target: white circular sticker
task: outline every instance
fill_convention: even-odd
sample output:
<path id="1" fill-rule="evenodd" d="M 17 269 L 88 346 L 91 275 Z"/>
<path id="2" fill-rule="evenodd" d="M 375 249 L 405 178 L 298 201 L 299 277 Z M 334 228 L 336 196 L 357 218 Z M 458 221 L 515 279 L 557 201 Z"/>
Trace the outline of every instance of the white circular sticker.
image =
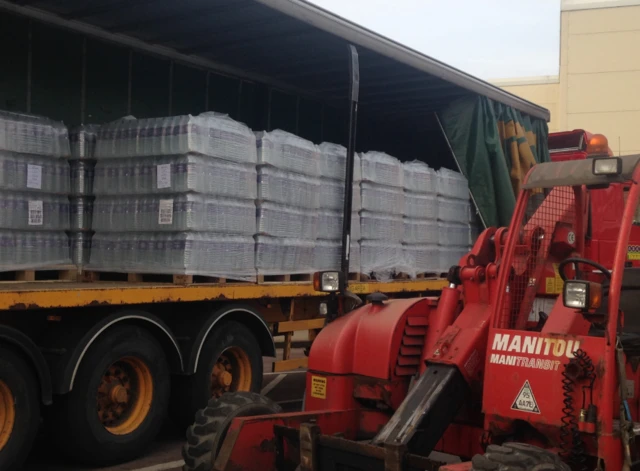
<path id="1" fill-rule="evenodd" d="M 571 232 L 568 233 L 567 239 L 569 244 L 574 244 L 575 242 L 575 233 L 571 231 Z"/>

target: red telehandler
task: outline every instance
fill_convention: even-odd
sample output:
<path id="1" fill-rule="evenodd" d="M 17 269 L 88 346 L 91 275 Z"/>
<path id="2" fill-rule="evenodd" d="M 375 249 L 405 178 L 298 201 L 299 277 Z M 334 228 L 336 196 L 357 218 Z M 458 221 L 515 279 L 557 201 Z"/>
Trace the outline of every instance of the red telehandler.
<path id="1" fill-rule="evenodd" d="M 634 224 L 640 196 L 640 156 L 613 157 L 604 149 L 599 153 L 574 160 L 559 159 L 534 166 L 527 176 L 509 228 L 485 229 L 470 252 L 448 274 L 449 285 L 438 298 L 388 299 L 381 293 L 368 295 L 367 304 L 348 310 L 352 296 L 336 296 L 342 281 L 340 271 L 315 274 L 316 289 L 333 294 L 338 313 L 313 342 L 309 357 L 304 412 L 284 413 L 270 400 L 251 393 L 228 393 L 198 413 L 184 449 L 185 470 L 255 471 L 420 470 L 640 470 L 636 433 L 640 433 L 640 250 L 640 228 Z M 459 464 L 443 464 L 433 457 L 434 450 L 469 461 Z M 537 299 L 561 290 L 561 295 L 538 311 Z"/>

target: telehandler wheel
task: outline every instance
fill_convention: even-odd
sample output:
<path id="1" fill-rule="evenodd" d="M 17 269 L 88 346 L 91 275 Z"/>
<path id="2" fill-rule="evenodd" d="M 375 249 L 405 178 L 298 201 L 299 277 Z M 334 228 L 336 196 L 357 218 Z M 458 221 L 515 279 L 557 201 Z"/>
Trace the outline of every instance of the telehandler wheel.
<path id="1" fill-rule="evenodd" d="M 28 363 L 18 355 L 11 350 L 0 347 L 0 470 L 13 471 L 21 469 L 29 453 L 37 434 L 40 423 L 40 401 L 38 395 L 39 389 L 37 381 Z"/>
<path id="2" fill-rule="evenodd" d="M 472 458 L 472 471 L 571 471 L 570 467 L 562 461 L 558 455 L 544 449 L 530 445 L 521 443 L 506 443 L 501 446 L 495 445 L 489 445 L 484 455 L 477 455 Z"/>
<path id="3" fill-rule="evenodd" d="M 177 425 L 185 429 L 192 424 L 196 412 L 206 406 L 209 400 L 218 398 L 228 392 L 259 392 L 262 386 L 263 364 L 262 354 L 258 341 L 249 329 L 240 323 L 231 321 L 215 328 L 204 344 L 200 353 L 200 359 L 196 373 L 187 377 L 175 376 L 173 386 L 169 412 L 172 419 Z"/>
<path id="4" fill-rule="evenodd" d="M 281 407 L 271 400 L 256 393 L 248 392 L 224 393 L 219 399 L 211 399 L 207 407 L 197 412 L 194 424 L 187 429 L 187 443 L 183 446 L 182 453 L 185 464 L 182 471 L 209 471 L 213 469 L 213 465 L 223 443 L 230 425 L 234 418 L 241 417 L 276 414 L 282 412 Z"/>
<path id="5" fill-rule="evenodd" d="M 156 339 L 144 329 L 133 326 L 119 326 L 111 329 L 93 343 L 80 364 L 72 391 L 55 403 L 47 422 L 51 438 L 61 451 L 74 460 L 101 466 L 128 461 L 142 454 L 155 438 L 165 418 L 170 391 L 170 371 L 163 349 Z"/>

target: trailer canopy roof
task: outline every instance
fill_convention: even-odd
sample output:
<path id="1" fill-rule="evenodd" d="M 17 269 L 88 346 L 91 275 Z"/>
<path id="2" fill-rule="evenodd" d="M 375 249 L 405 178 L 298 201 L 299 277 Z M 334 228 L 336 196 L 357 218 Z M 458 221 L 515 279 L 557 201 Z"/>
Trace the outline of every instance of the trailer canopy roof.
<path id="1" fill-rule="evenodd" d="M 248 80 L 258 81 L 283 90 L 314 97 L 330 104 L 342 104 L 348 96 L 348 73 L 347 44 L 358 45 L 360 64 L 360 102 L 362 111 L 399 122 L 419 119 L 429 112 L 438 111 L 453 100 L 469 94 L 479 94 L 510 106 L 533 117 L 549 121 L 549 111 L 492 85 L 341 18 L 301 0 L 0 0 L 0 8 L 117 43 Z"/>

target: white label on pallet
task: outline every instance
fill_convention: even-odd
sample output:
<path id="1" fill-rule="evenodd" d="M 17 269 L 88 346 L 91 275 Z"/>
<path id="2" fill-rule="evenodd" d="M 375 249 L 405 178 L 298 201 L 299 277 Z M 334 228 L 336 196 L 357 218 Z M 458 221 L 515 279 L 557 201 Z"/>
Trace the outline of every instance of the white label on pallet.
<path id="1" fill-rule="evenodd" d="M 42 189 L 42 166 L 29 164 L 27 166 L 27 188 L 34 189 Z"/>
<path id="2" fill-rule="evenodd" d="M 528 380 L 526 380 L 518 395 L 512 405 L 511 409 L 525 412 L 529 412 L 533 413 L 540 414 L 540 410 L 538 406 L 537 402 L 533 394 L 530 384 Z"/>
<path id="3" fill-rule="evenodd" d="M 43 200 L 30 200 L 28 203 L 28 225 L 43 225 Z"/>
<path id="4" fill-rule="evenodd" d="M 162 164 L 157 166 L 157 188 L 160 189 L 167 188 L 171 187 L 171 164 Z"/>
<path id="5" fill-rule="evenodd" d="M 164 200 L 160 200 L 159 205 L 159 217 L 158 224 L 163 225 L 171 225 L 173 221 L 173 199 L 166 199 Z"/>

